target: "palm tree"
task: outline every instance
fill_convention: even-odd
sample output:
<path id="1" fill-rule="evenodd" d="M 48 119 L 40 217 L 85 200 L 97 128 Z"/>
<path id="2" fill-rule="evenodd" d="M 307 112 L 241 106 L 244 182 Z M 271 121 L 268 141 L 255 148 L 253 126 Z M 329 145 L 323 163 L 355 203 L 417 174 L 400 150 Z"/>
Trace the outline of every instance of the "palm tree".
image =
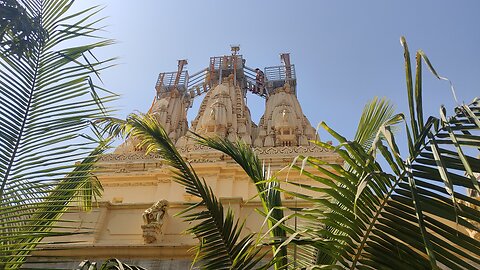
<path id="1" fill-rule="evenodd" d="M 435 76 L 442 79 L 434 69 L 424 52 L 416 52 L 416 76 L 413 84 L 409 51 L 405 40 L 402 36 L 401 42 L 404 47 L 408 97 L 410 110 L 409 122 L 403 114 L 397 114 L 381 126 L 370 148 L 359 141 L 349 141 L 324 123 L 320 124 L 339 142 L 338 147 L 317 141 L 316 144 L 338 153 L 345 160 L 346 168 L 309 157 L 301 157 L 302 162 L 309 164 L 317 173 L 307 172 L 305 166 L 293 166 L 322 187 L 290 183 L 314 192 L 317 196 L 283 190 L 297 197 L 323 206 L 326 210 L 320 215 L 311 215 L 312 209 L 304 209 L 298 217 L 306 221 L 321 223 L 327 225 L 318 230 L 310 230 L 296 236 L 292 241 L 297 240 L 317 250 L 317 260 L 310 265 L 311 269 L 347 268 L 352 269 L 479 269 L 480 241 L 468 236 L 465 229 L 480 232 L 476 225 L 480 220 L 480 200 L 465 195 L 465 188 L 479 192 L 479 182 L 475 175 L 480 172 L 480 161 L 477 157 L 480 144 L 480 105 L 477 98 L 470 105 L 461 105 L 456 108 L 454 116 L 448 118 L 443 107 L 439 118 L 431 116 L 425 122 L 422 110 L 422 58 Z M 408 158 L 402 158 L 395 136 L 392 132 L 392 125 L 404 122 L 408 144 Z M 385 169 L 379 162 L 380 158 L 390 169 Z"/>
<path id="2" fill-rule="evenodd" d="M 87 209 L 92 206 L 93 199 L 100 194 L 101 186 L 92 173 L 95 161 L 108 145 L 94 129 L 89 135 L 83 134 L 95 118 L 105 115 L 109 110 L 103 105 L 115 97 L 109 92 L 106 97 L 100 97 L 99 91 L 105 90 L 95 85 L 91 75 L 98 76 L 99 71 L 109 66 L 112 59 L 99 61 L 92 57 L 95 49 L 110 45 L 113 41 L 96 36 L 98 20 L 94 18 L 99 8 L 92 8 L 72 14 L 69 10 L 74 1 L 62 0 L 34 0 L 15 3 L 21 7 L 20 19 L 33 22 L 38 30 L 29 32 L 27 51 L 12 51 L 18 41 L 18 28 L 2 25 L 2 46 L 0 50 L 0 150 L 0 269 L 18 269 L 39 245 L 46 246 L 45 237 L 64 236 L 73 233 L 61 220 L 61 215 L 77 202 Z M 70 46 L 66 44 L 80 44 L 84 45 Z"/>
<path id="3" fill-rule="evenodd" d="M 275 175 L 265 169 L 260 160 L 251 147 L 240 141 L 232 142 L 225 138 L 206 138 L 194 133 L 197 143 L 204 145 L 222 152 L 229 156 L 239 165 L 244 169 L 245 173 L 249 176 L 256 188 L 258 196 L 262 204 L 263 212 L 260 213 L 269 219 L 267 219 L 269 233 L 271 237 L 269 244 L 272 246 L 272 253 L 276 259 L 275 262 L 275 269 L 282 269 L 288 265 L 288 254 L 286 246 L 279 246 L 286 236 L 286 232 L 283 226 L 284 216 L 281 199 L 281 195 L 278 189 L 278 180 Z"/>

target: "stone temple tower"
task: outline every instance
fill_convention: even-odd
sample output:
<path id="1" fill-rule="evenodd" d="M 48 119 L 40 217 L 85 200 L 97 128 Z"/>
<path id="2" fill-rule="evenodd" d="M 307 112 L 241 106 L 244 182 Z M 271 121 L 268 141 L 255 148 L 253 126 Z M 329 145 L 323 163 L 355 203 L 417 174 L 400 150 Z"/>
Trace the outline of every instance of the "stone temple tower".
<path id="1" fill-rule="evenodd" d="M 188 129 L 203 136 L 216 136 L 233 140 L 240 140 L 253 147 L 259 157 L 272 171 L 277 172 L 282 185 L 288 185 L 285 181 L 287 170 L 280 171 L 299 155 L 315 157 L 330 162 L 342 163 L 341 159 L 334 153 L 309 143 L 316 138 L 315 131 L 303 113 L 297 97 L 297 83 L 295 71 L 288 54 L 281 54 L 282 65 L 264 68 L 262 73 L 248 66 L 242 55 L 237 54 L 239 48 L 234 46 L 230 55 L 211 57 L 207 67 L 191 75 L 187 72 L 185 59 L 179 61 L 177 71 L 160 73 L 155 88 L 154 100 L 148 113 L 153 114 L 167 132 L 179 151 L 192 165 L 199 176 L 203 178 L 220 200 L 234 211 L 236 216 L 246 220 L 244 230 L 248 232 L 257 232 L 262 226 L 264 218 L 253 210 L 261 207 L 255 186 L 241 168 L 227 156 L 219 152 L 196 144 L 188 135 Z M 102 157 L 97 175 L 105 190 L 96 209 L 89 213 L 68 213 L 71 220 L 79 220 L 77 242 L 74 249 L 66 249 L 60 244 L 42 254 L 71 258 L 73 269 L 82 259 L 100 260 L 113 257 L 150 269 L 189 269 L 193 254 L 188 251 L 199 241 L 193 237 L 184 233 L 189 224 L 175 215 L 189 206 L 185 203 L 197 202 L 198 198 L 194 197 L 185 191 L 184 187 L 174 181 L 169 167 L 154 152 L 146 156 L 144 150 L 138 147 L 137 138 L 130 138 L 113 152 Z M 265 99 L 264 114 L 257 126 L 253 121 L 246 100 L 247 95 Z M 198 112 L 190 126 L 187 121 L 187 111 L 191 108 L 192 100 L 204 95 Z M 282 195 L 284 207 L 300 207 L 308 202 L 298 201 L 287 195 Z M 297 173 L 290 173 L 288 179 L 297 183 L 312 184 L 310 180 Z M 84 227 L 92 229 L 93 233 L 81 234 Z"/>
<path id="2" fill-rule="evenodd" d="M 316 139 L 315 131 L 308 120 L 304 115 L 296 96 L 296 82 L 294 66 L 290 64 L 289 54 L 280 54 L 284 65 L 280 66 L 267 68 L 265 70 L 267 82 L 266 87 L 267 96 L 264 114 L 260 121 L 254 143 L 255 147 L 310 146 L 310 141 Z"/>

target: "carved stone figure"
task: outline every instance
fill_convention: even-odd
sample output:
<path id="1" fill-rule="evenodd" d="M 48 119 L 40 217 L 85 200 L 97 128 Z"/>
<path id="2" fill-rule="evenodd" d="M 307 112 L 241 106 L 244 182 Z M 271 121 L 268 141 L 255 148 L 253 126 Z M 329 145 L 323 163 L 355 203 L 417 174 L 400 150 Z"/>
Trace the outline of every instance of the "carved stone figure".
<path id="1" fill-rule="evenodd" d="M 143 231 L 143 237 L 145 242 L 149 244 L 155 242 L 159 239 L 162 234 L 162 228 L 165 222 L 165 216 L 166 216 L 169 203 L 165 199 L 157 202 L 149 208 L 145 210 L 142 215 L 144 223 L 141 227 Z"/>
<path id="2" fill-rule="evenodd" d="M 155 223 L 159 224 L 163 224 L 163 219 L 166 214 L 168 206 L 168 201 L 164 200 L 163 200 L 157 202 L 152 206 L 144 211 L 143 215 L 142 215 L 144 222 L 145 225 Z"/>

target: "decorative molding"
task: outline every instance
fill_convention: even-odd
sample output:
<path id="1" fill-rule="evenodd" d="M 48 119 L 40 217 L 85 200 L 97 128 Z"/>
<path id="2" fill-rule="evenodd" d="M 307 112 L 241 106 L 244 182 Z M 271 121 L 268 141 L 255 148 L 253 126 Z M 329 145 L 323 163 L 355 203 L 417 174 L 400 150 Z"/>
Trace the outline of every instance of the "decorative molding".
<path id="1" fill-rule="evenodd" d="M 220 159 L 212 158 L 197 158 L 195 159 L 189 159 L 187 160 L 191 163 L 215 163 L 223 160 L 219 158 Z"/>
<path id="2" fill-rule="evenodd" d="M 128 161 L 134 161 L 143 160 L 141 161 L 149 160 L 153 160 L 157 161 L 161 159 L 161 157 L 159 154 L 155 154 L 151 153 L 147 155 L 146 156 L 144 152 L 137 152 L 132 153 L 116 154 L 106 154 L 102 156 L 99 160 L 99 162 L 103 162 Z"/>
<path id="3" fill-rule="evenodd" d="M 119 187 L 138 186 L 155 186 L 159 183 L 157 182 L 167 183 L 171 182 L 170 180 L 166 181 L 137 181 L 131 182 L 127 180 L 125 181 L 116 181 L 112 182 L 102 181 L 102 186 L 107 187 Z"/>
<path id="4" fill-rule="evenodd" d="M 314 146 L 293 146 L 271 147 L 254 147 L 255 152 L 260 155 L 285 154 L 291 154 L 314 153 L 334 153 L 333 151 L 313 145 Z M 102 156 L 99 161 L 101 162 L 122 161 L 149 161 L 147 160 L 157 161 L 161 160 L 161 156 L 158 154 L 150 154 L 146 155 L 143 153 L 130 153 L 128 154 L 107 154 Z M 206 146 L 196 144 L 185 147 L 178 148 L 179 153 L 204 152 L 213 151 L 212 149 Z"/>
<path id="5" fill-rule="evenodd" d="M 111 172 L 118 174 L 122 174 L 141 171 L 146 171 L 149 169 L 159 169 L 163 167 L 162 161 L 160 155 L 156 154 L 146 154 L 139 152 L 137 153 L 109 154 L 103 155 L 100 159 L 100 168 L 105 169 L 112 168 Z M 261 159 L 272 156 L 293 159 L 296 155 L 318 156 L 332 156 L 336 154 L 333 151 L 313 145 L 308 146 L 292 146 L 270 147 L 253 147 L 254 151 L 258 154 Z M 195 144 L 177 149 L 189 162 L 198 164 L 201 163 L 215 163 L 231 159 L 223 154 L 206 146 Z M 338 163 L 343 161 L 337 157 L 333 161 Z M 116 166 L 112 164 L 117 164 Z"/>
<path id="6" fill-rule="evenodd" d="M 254 148 L 255 152 L 260 155 L 265 155 L 286 154 L 295 154 L 316 153 L 334 153 L 333 151 L 313 145 L 311 146 L 294 146 L 272 147 L 258 147 Z"/>
<path id="7" fill-rule="evenodd" d="M 114 172 L 116 173 L 127 173 L 131 172 L 124 167 L 122 167 L 120 168 L 119 169 Z"/>

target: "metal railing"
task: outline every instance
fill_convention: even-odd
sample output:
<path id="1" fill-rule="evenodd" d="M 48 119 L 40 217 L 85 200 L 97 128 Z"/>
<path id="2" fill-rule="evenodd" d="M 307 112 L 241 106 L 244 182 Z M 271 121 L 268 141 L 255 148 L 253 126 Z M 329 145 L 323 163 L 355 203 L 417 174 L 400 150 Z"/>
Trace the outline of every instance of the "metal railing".
<path id="1" fill-rule="evenodd" d="M 168 92 L 175 88 L 180 91 L 193 98 L 209 91 L 214 86 L 214 80 L 218 80 L 218 84 L 222 83 L 222 78 L 233 74 L 235 79 L 234 81 L 235 85 L 239 86 L 245 91 L 251 91 L 263 97 L 267 96 L 278 87 L 281 87 L 288 83 L 295 88 L 296 84 L 295 65 L 284 65 L 267 67 L 264 69 L 265 81 L 262 88 L 259 91 L 256 79 L 256 71 L 249 67 L 245 66 L 242 55 L 226 55 L 224 56 L 210 57 L 210 65 L 200 71 L 189 76 L 188 71 L 176 72 L 170 72 L 160 73 L 156 83 L 157 95 L 161 93 Z"/>
<path id="2" fill-rule="evenodd" d="M 282 66 L 278 66 L 266 67 L 265 70 L 265 74 L 266 78 L 268 81 L 295 80 L 296 78 L 295 69 L 294 65 L 287 66 L 283 65 Z"/>
<path id="3" fill-rule="evenodd" d="M 207 82 L 207 76 L 209 73 L 209 68 L 206 68 L 190 76 L 189 79 L 188 85 L 189 85 L 188 89 L 188 93 L 192 99 L 206 92 L 210 89 L 210 84 L 208 80 Z"/>
<path id="4" fill-rule="evenodd" d="M 253 69 L 249 67 L 245 66 L 244 69 L 244 76 L 247 83 L 247 84 L 254 85 L 256 84 L 256 71 Z"/>
<path id="5" fill-rule="evenodd" d="M 222 70 L 233 69 L 242 69 L 243 67 L 243 60 L 242 55 L 228 55 L 224 56 L 210 57 L 210 68 L 215 70 L 224 69 Z"/>
<path id="6" fill-rule="evenodd" d="M 285 66 L 287 65 L 282 65 L 278 66 L 269 67 L 265 68 L 265 78 L 266 76 L 265 86 L 269 94 L 276 89 L 283 86 L 287 83 L 291 85 L 296 96 L 296 76 L 295 69 L 294 65 Z"/>
<path id="7" fill-rule="evenodd" d="M 208 68 L 206 68 L 190 76 L 189 77 L 188 85 L 192 87 L 195 87 L 196 85 L 205 83 L 205 80 L 209 71 L 208 72 Z"/>
<path id="8" fill-rule="evenodd" d="M 173 88 L 177 88 L 180 91 L 186 91 L 188 87 L 188 83 L 189 79 L 188 71 L 182 71 L 179 75 L 178 72 L 170 72 L 160 73 L 156 83 L 155 87 L 159 93 L 171 91 Z"/>

